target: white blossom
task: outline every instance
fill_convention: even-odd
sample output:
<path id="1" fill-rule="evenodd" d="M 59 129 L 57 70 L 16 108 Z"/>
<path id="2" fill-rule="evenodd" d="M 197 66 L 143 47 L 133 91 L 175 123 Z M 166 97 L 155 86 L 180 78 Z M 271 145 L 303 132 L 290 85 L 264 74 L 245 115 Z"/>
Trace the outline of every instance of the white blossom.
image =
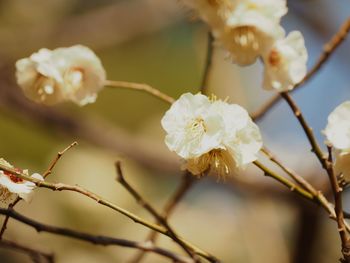
<path id="1" fill-rule="evenodd" d="M 201 94 L 194 95 L 190 93 L 185 93 L 176 101 L 166 113 L 162 120 L 162 125 L 167 134 L 165 140 L 166 144 L 170 150 L 175 152 L 185 160 L 185 168 L 195 175 L 199 175 L 211 168 L 217 171 L 219 176 L 228 175 L 233 168 L 242 168 L 249 163 L 257 159 L 256 155 L 262 145 L 261 137 L 259 129 L 252 121 L 245 109 L 235 104 L 229 104 L 220 100 L 211 100 L 207 97 Z"/>
<path id="2" fill-rule="evenodd" d="M 33 101 L 50 105 L 58 103 L 64 100 L 63 79 L 62 73 L 53 57 L 53 51 L 46 49 L 41 49 L 36 53 L 32 54 L 29 58 L 25 58 L 21 59 L 16 62 L 16 73 L 17 81 L 26 96 Z"/>
<path id="3" fill-rule="evenodd" d="M 307 72 L 306 62 L 308 57 L 304 42 L 304 39 L 302 35 L 299 31 L 290 32 L 287 37 L 277 40 L 263 57 L 265 66 L 264 73 L 264 80 L 263 85 L 266 90 L 276 90 L 280 92 L 291 90 L 298 83 L 304 78 Z"/>
<path id="4" fill-rule="evenodd" d="M 286 0 L 184 0 L 185 3 L 197 12 L 200 17 L 209 25 L 217 43 L 228 51 L 228 55 L 234 63 L 242 65 L 248 65 L 252 63 L 270 47 L 274 40 L 284 33 L 279 24 L 281 17 L 287 13 Z"/>
<path id="5" fill-rule="evenodd" d="M 80 105 L 84 105 L 96 101 L 97 93 L 103 88 L 106 77 L 105 71 L 98 57 L 87 47 L 81 45 L 77 45 L 66 48 L 59 48 L 54 50 L 42 49 L 32 55 L 28 58 L 20 59 L 16 64 L 17 71 L 16 73 L 18 85 L 23 89 L 25 95 L 36 102 L 51 105 L 67 101 L 72 101 Z"/>
<path id="6" fill-rule="evenodd" d="M 35 184 L 32 182 L 24 180 L 6 171 L 0 170 L 0 206 L 8 206 L 12 202 L 18 197 L 19 197 L 28 202 L 31 200 L 33 193 L 34 188 L 35 190 Z M 2 158 L 0 158 L 0 163 L 9 167 L 14 168 L 13 166 Z M 39 180 L 44 180 L 42 176 L 36 173 L 35 173 L 30 176 Z M 16 168 L 17 171 L 25 174 L 29 176 L 28 170 L 21 170 Z"/>
<path id="7" fill-rule="evenodd" d="M 326 136 L 327 140 L 335 149 L 339 150 L 343 153 L 350 153 L 350 101 L 345 101 L 337 107 L 335 109 L 328 117 L 328 123 L 324 132 Z"/>
<path id="8" fill-rule="evenodd" d="M 222 42 L 224 47 L 229 51 L 229 55 L 235 63 L 242 65 L 247 65 L 251 64 L 269 48 L 276 38 L 278 38 L 283 35 L 284 31 L 279 24 L 281 17 L 287 13 L 286 0 L 241 0 L 236 2 L 236 6 L 226 20 L 226 26 L 224 30 L 217 39 Z"/>

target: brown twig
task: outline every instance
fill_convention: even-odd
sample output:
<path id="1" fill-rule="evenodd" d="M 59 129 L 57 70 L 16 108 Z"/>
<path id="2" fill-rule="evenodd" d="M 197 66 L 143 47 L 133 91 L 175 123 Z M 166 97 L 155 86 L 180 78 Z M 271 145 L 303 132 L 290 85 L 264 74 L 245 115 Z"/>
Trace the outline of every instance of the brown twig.
<path id="1" fill-rule="evenodd" d="M 157 212 L 155 208 L 140 195 L 137 190 L 128 183 L 125 178 L 123 174 L 120 160 L 115 163 L 117 174 L 117 180 L 135 199 L 138 203 L 139 204 L 153 216 L 157 221 L 159 223 L 165 227 L 169 234 L 176 243 L 180 245 L 189 256 L 195 260 L 195 262 L 201 262 L 197 256 L 195 254 L 192 249 L 187 246 L 178 236 L 173 229 L 169 224 L 166 219 Z"/>
<path id="2" fill-rule="evenodd" d="M 328 61 L 331 56 L 335 51 L 343 42 L 346 38 L 350 30 L 350 18 L 348 18 L 341 26 L 337 33 L 333 36 L 329 42 L 324 45 L 323 51 L 313 67 L 309 70 L 307 74 L 302 81 L 296 84 L 292 92 L 301 87 L 314 76 L 315 76 L 322 66 Z M 281 99 L 279 95 L 275 95 L 258 110 L 252 114 L 252 118 L 256 121 L 264 117 L 267 112 Z"/>
<path id="3" fill-rule="evenodd" d="M 254 163 L 257 167 L 263 171 L 265 176 L 268 176 L 283 184 L 293 192 L 308 200 L 320 205 L 327 211 L 331 219 L 336 220 L 336 215 L 335 211 L 332 207 L 332 206 L 320 191 L 316 196 L 315 196 L 307 190 L 306 190 L 283 177 L 276 173 L 259 162 L 255 161 Z M 344 221 L 345 229 L 350 232 L 350 226 L 345 222 Z"/>
<path id="4" fill-rule="evenodd" d="M 207 49 L 204 67 L 204 69 L 199 91 L 204 94 L 206 94 L 207 93 L 208 85 L 212 63 L 213 53 L 213 37 L 210 31 L 208 32 L 207 43 Z"/>
<path id="5" fill-rule="evenodd" d="M 302 127 L 309 141 L 312 148 L 312 152 L 314 152 L 321 164 L 324 169 L 326 169 L 326 158 L 317 142 L 317 141 L 313 133 L 312 129 L 307 123 L 301 111 L 290 95 L 286 92 L 281 92 L 281 96 L 288 104 L 292 110 L 295 116 L 298 120 Z"/>
<path id="6" fill-rule="evenodd" d="M 308 191 L 294 183 L 276 173 L 258 161 L 254 161 L 253 163 L 264 172 L 264 175 L 267 176 L 271 177 L 284 185 L 292 191 L 309 200 L 314 200 L 314 196 Z"/>
<path id="7" fill-rule="evenodd" d="M 49 167 L 43 175 L 44 179 L 45 178 L 49 175 L 50 175 L 53 169 L 61 157 L 70 149 L 78 144 L 77 142 L 74 142 L 71 144 L 62 151 L 58 152 L 57 156 L 56 157 L 52 162 Z M 10 217 L 6 216 L 2 225 L 0 232 L 0 240 L 1 240 L 6 230 L 9 219 L 9 218 Z M 8 208 L 14 208 L 21 200 L 20 196 L 19 198 L 18 196 L 17 198 L 13 203 L 8 206 Z"/>
<path id="8" fill-rule="evenodd" d="M 335 174 L 333 166 L 332 151 L 332 147 L 328 146 L 328 150 L 327 169 L 332 190 L 335 202 L 335 207 L 336 219 L 338 227 L 339 234 L 341 239 L 343 259 L 341 259 L 341 263 L 342 262 L 350 263 L 350 237 L 349 233 L 346 228 L 344 218 L 342 200 L 342 188 L 340 187 Z"/>
<path id="9" fill-rule="evenodd" d="M 92 244 L 105 246 L 109 245 L 113 245 L 132 248 L 148 251 L 172 259 L 174 262 L 191 263 L 194 261 L 186 257 L 180 256 L 174 253 L 164 249 L 155 246 L 149 243 L 145 242 L 138 242 L 122 239 L 115 238 L 106 236 L 95 235 L 87 234 L 89 233 L 80 232 L 66 228 L 62 228 L 48 225 L 40 223 L 22 215 L 16 212 L 12 209 L 0 209 L 0 214 L 7 215 L 16 220 L 32 227 L 39 232 L 46 232 L 54 234 L 68 237 L 92 243 Z"/>
<path id="10" fill-rule="evenodd" d="M 95 201 L 100 204 L 120 213 L 134 221 L 136 223 L 138 223 L 152 230 L 156 231 L 173 239 L 172 235 L 170 234 L 168 230 L 163 227 L 143 219 L 140 217 L 120 207 L 92 192 L 77 185 L 74 186 L 61 183 L 51 183 L 44 181 L 39 180 L 19 172 L 12 168 L 2 164 L 0 164 L 0 169 L 8 172 L 24 180 L 29 181 L 35 183 L 37 187 L 46 188 L 55 191 L 69 191 L 78 193 L 83 195 Z M 216 262 L 210 254 L 198 248 L 189 242 L 180 237 L 177 237 L 197 254 L 207 259 L 212 262 Z"/>
<path id="11" fill-rule="evenodd" d="M 18 251 L 26 254 L 36 263 L 36 262 L 40 263 L 42 258 L 45 259 L 46 262 L 50 263 L 54 263 L 54 255 L 50 253 L 43 252 L 29 247 L 22 245 L 12 241 L 6 240 L 0 240 L 0 247 L 7 248 L 9 249 Z"/>
<path id="12" fill-rule="evenodd" d="M 4 234 L 7 228 L 8 220 L 9 222 L 9 218 L 10 217 L 6 216 L 2 225 L 0 232 L 0 240 L 2 240 Z M 18 197 L 13 203 L 9 204 L 8 209 L 12 208 L 22 199 Z"/>
<path id="13" fill-rule="evenodd" d="M 196 180 L 193 176 L 186 171 L 184 175 L 180 184 L 174 193 L 169 199 L 165 205 L 162 212 L 162 217 L 167 220 L 170 216 L 171 214 L 186 194 L 192 187 Z M 139 263 L 144 257 L 146 253 L 142 251 L 140 251 L 140 252 L 136 254 L 134 258 L 129 261 L 129 263 Z M 148 241 L 155 243 L 159 232 L 151 231 L 148 235 L 146 239 Z"/>
<path id="14" fill-rule="evenodd" d="M 335 212 L 333 207 L 332 205 L 323 194 L 321 191 L 316 190 L 314 186 L 312 185 L 306 180 L 301 176 L 288 167 L 287 167 L 279 160 L 273 155 L 271 151 L 270 151 L 265 147 L 264 146 L 261 150 L 271 161 L 277 165 L 297 183 L 301 186 L 306 190 L 311 193 L 321 206 L 328 212 L 330 217 L 334 219 L 336 218 Z"/>
<path id="15" fill-rule="evenodd" d="M 147 84 L 139 83 L 135 83 L 123 81 L 116 81 L 106 80 L 105 82 L 105 86 L 109 86 L 115 88 L 124 88 L 133 90 L 142 91 L 150 94 L 155 97 L 164 101 L 170 104 L 171 104 L 175 101 L 174 98 L 173 98 L 166 94 L 154 88 Z"/>
<path id="16" fill-rule="evenodd" d="M 54 160 L 51 163 L 47 170 L 44 172 L 43 177 L 44 178 L 51 174 L 53 169 L 61 157 L 69 150 L 75 146 L 79 144 L 76 141 L 67 146 L 63 151 L 59 151 L 56 156 Z"/>

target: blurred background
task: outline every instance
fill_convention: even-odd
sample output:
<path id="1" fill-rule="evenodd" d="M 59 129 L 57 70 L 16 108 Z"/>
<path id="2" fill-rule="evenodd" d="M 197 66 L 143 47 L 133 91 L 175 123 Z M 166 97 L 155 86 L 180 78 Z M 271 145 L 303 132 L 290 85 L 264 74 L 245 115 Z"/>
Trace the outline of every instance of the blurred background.
<path id="1" fill-rule="evenodd" d="M 0 156 L 18 167 L 27 168 L 32 172 L 44 172 L 57 152 L 76 140 L 80 143 L 63 157 L 48 180 L 80 185 L 149 220 L 153 220 L 115 180 L 114 162 L 121 159 L 127 179 L 160 210 L 182 179 L 178 158 L 167 150 L 163 142 L 164 135 L 159 121 L 169 105 L 145 94 L 121 89 L 106 89 L 101 92 L 96 103 L 82 108 L 69 104 L 49 108 L 33 104 L 24 97 L 15 83 L 14 64 L 17 59 L 28 56 L 39 49 L 83 44 L 93 49 L 101 59 L 110 79 L 147 83 L 176 98 L 184 92 L 197 92 L 202 78 L 206 53 L 208 29 L 176 0 L 0 0 Z M 340 255 L 340 243 L 335 224 L 324 211 L 300 198 L 267 177 L 253 166 L 226 182 L 217 182 L 215 178 L 202 178 L 179 205 L 169 222 L 187 239 L 220 258 L 223 262 L 270 263 L 336 262 Z M 22 213 L 41 222 L 88 232 L 141 241 L 146 237 L 148 230 L 121 215 L 101 206 L 78 194 L 38 189 L 32 204 L 21 203 L 17 208 Z M 293 94 L 320 141 L 324 140 L 321 131 L 325 127 L 328 114 L 340 103 L 350 99 L 350 79 L 349 75 L 350 43 L 346 40 L 332 58 L 306 86 Z M 285 103 L 279 102 L 258 124 L 262 131 L 265 144 L 286 163 L 327 193 L 327 178 L 312 154 L 304 134 Z M 328 41 L 350 14 L 350 3 L 345 0 L 289 0 L 289 12 L 281 21 L 287 31 L 300 30 L 304 35 L 309 55 L 308 67 L 312 66 L 320 54 L 324 43 Z M 38 234 L 31 228 L 11 220 L 4 237 L 48 252 L 53 252 L 58 263 L 128 262 L 136 254 L 135 250 L 116 247 L 101 247 L 44 233 Z M 241 68 L 226 61 L 224 51 L 215 47 L 212 69 L 209 82 L 209 91 L 223 99 L 229 96 L 229 101 L 240 104 L 253 113 L 273 94 L 261 90 L 262 66 L 259 61 L 252 66 Z M 0 248 L 0 263 L 32 262 L 28 256 Z M 159 245 L 181 252 L 169 239 L 161 237 Z M 168 262 L 163 258 L 148 254 L 144 261 L 149 263 Z M 350 196 L 345 192 L 345 207 L 350 211 Z"/>

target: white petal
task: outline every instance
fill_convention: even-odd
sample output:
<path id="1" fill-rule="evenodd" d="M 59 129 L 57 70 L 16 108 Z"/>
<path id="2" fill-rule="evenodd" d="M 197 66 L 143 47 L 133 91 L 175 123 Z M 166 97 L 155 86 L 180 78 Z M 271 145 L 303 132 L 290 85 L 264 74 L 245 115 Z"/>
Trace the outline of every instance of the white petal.
<path id="1" fill-rule="evenodd" d="M 284 39 L 277 40 L 270 50 L 264 54 L 263 59 L 265 65 L 263 87 L 268 90 L 274 89 L 280 92 L 290 90 L 305 77 L 307 70 L 306 64 L 307 60 L 307 50 L 306 50 L 303 37 L 301 33 L 297 31 L 293 31 Z"/>

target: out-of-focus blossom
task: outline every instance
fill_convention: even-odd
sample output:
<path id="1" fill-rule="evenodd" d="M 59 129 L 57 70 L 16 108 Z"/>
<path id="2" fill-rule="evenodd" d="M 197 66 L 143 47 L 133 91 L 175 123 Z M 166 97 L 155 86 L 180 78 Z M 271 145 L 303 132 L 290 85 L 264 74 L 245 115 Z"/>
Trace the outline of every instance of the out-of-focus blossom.
<path id="1" fill-rule="evenodd" d="M 327 140 L 335 149 L 339 150 L 343 153 L 350 153 L 350 101 L 346 101 L 341 104 L 337 107 L 335 109 L 328 117 L 328 122 L 324 132 L 326 136 Z"/>
<path id="2" fill-rule="evenodd" d="M 327 139 L 326 143 L 334 147 L 335 151 L 335 170 L 336 174 L 341 182 L 345 184 L 350 183 L 350 101 L 345 101 L 337 107 L 331 113 L 328 117 L 328 122 L 326 127 L 324 131 L 323 131 Z"/>
<path id="3" fill-rule="evenodd" d="M 211 30 L 218 44 L 223 46 L 228 52 L 228 56 L 231 57 L 233 62 L 242 65 L 248 65 L 252 63 L 270 47 L 276 38 L 283 34 L 283 30 L 279 25 L 281 17 L 287 13 L 286 0 L 192 0 L 184 0 L 183 2 L 192 8 L 211 28 Z"/>
<path id="4" fill-rule="evenodd" d="M 279 25 L 281 17 L 287 13 L 286 2 L 283 0 L 243 0 L 239 1 L 236 1 L 236 6 L 226 19 L 226 26 L 223 32 L 219 35 L 218 39 L 222 42 L 224 47 L 229 51 L 229 55 L 235 63 L 242 65 L 247 65 L 251 64 L 271 46 L 275 39 L 279 38 L 284 32 L 280 25 Z"/>
<path id="5" fill-rule="evenodd" d="M 26 181 L 17 177 L 17 176 L 6 171 L 0 170 L 0 206 L 8 206 L 12 202 L 18 197 L 19 197 L 28 202 L 31 200 L 35 186 L 34 182 Z M 0 163 L 11 168 L 15 168 L 13 166 L 2 158 L 0 158 Z M 39 180 L 44 180 L 42 176 L 36 173 L 35 173 L 30 176 Z M 16 168 L 17 171 L 25 174 L 29 176 L 28 170 L 21 170 Z"/>
<path id="6" fill-rule="evenodd" d="M 78 45 L 66 48 L 59 48 L 54 50 L 42 49 L 32 55 L 28 58 L 20 59 L 16 64 L 16 70 L 17 81 L 27 97 L 36 102 L 51 105 L 67 101 L 72 101 L 80 105 L 84 105 L 96 101 L 97 93 L 103 88 L 106 77 L 106 74 L 101 62 L 94 52 L 82 45 Z"/>
<path id="7" fill-rule="evenodd" d="M 307 72 L 306 62 L 308 57 L 307 52 L 302 34 L 298 31 L 290 32 L 287 37 L 276 41 L 269 50 L 263 57 L 265 66 L 264 73 L 264 80 L 263 85 L 266 90 L 276 90 L 280 92 L 291 90 L 299 82 L 304 78 Z"/>
<path id="8" fill-rule="evenodd" d="M 207 97 L 201 94 L 194 95 L 190 93 L 186 93 L 181 96 L 171 107 L 166 113 L 162 120 L 162 125 L 167 134 L 165 140 L 166 144 L 170 150 L 175 152 L 185 160 L 185 168 L 195 175 L 200 175 L 205 171 L 212 168 L 221 176 L 228 175 L 233 168 L 242 168 L 249 163 L 257 159 L 256 155 L 262 145 L 261 135 L 259 129 L 253 122 L 245 109 L 235 104 L 229 104 L 220 100 L 211 100 Z"/>

